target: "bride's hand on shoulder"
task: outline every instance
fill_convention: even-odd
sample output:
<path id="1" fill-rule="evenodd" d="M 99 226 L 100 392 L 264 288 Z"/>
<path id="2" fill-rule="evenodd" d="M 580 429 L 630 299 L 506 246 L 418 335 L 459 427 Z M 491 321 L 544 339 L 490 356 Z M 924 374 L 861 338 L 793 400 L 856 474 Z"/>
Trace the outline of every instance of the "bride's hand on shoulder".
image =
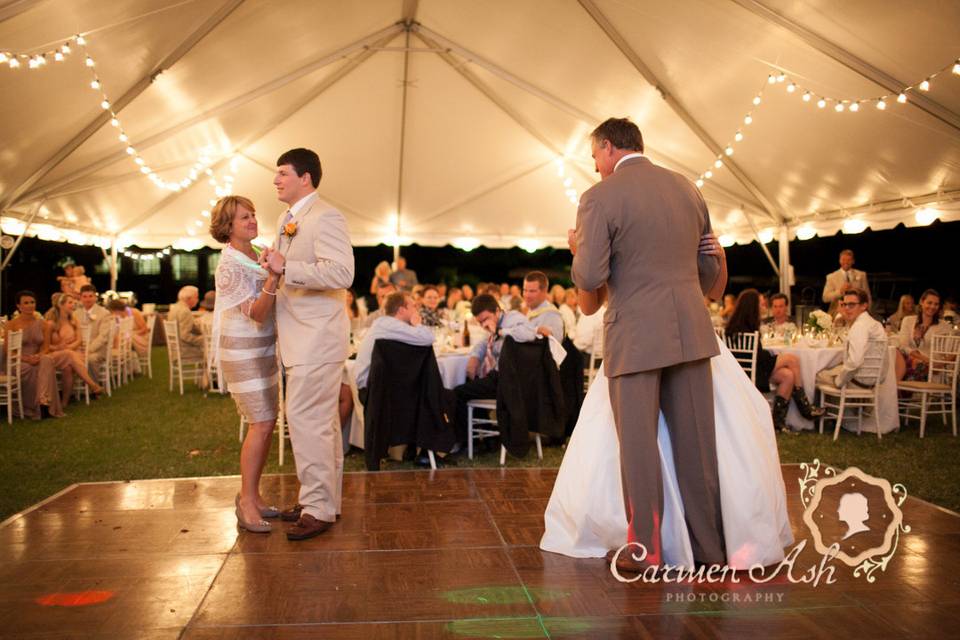
<path id="1" fill-rule="evenodd" d="M 698 253 L 706 255 L 713 255 L 720 256 L 724 255 L 724 251 L 716 236 L 712 233 L 708 233 L 701 236 L 698 249 Z"/>

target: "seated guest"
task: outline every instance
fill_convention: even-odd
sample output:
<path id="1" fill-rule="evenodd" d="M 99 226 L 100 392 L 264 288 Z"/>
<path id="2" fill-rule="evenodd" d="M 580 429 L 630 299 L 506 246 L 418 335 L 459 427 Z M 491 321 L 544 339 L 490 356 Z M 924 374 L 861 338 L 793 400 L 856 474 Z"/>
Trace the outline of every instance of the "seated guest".
<path id="1" fill-rule="evenodd" d="M 80 304 L 75 313 L 81 327 L 90 326 L 90 342 L 86 347 L 87 351 L 88 369 L 94 378 L 98 376 L 103 362 L 107 359 L 109 347 L 109 334 L 113 319 L 111 313 L 104 307 L 98 304 L 98 294 L 96 288 L 92 285 L 86 285 L 81 288 L 80 297 Z"/>
<path id="2" fill-rule="evenodd" d="M 830 305 L 828 313 L 833 316 L 836 312 L 840 301 L 846 291 L 855 288 L 862 289 L 868 293 L 868 300 L 870 291 L 867 279 L 867 273 L 853 268 L 855 261 L 854 251 L 845 248 L 840 254 L 839 259 L 840 268 L 827 276 L 822 295 L 823 302 Z"/>
<path id="3" fill-rule="evenodd" d="M 850 381 L 858 387 L 870 388 L 882 381 L 885 370 L 881 370 L 880 379 L 866 379 L 858 375 L 858 371 L 862 366 L 867 356 L 883 356 L 883 352 L 887 347 L 887 339 L 883 326 L 866 312 L 869 305 L 869 298 L 866 292 L 860 289 L 848 289 L 843 295 L 841 306 L 849 330 L 844 343 L 844 356 L 841 364 L 819 371 L 816 378 L 818 383 L 841 387 Z"/>
<path id="4" fill-rule="evenodd" d="M 577 294 L 574 288 L 565 290 L 563 303 L 558 307 L 564 322 L 565 335 L 573 339 L 576 333 L 577 315 L 578 315 L 577 304 Z"/>
<path id="5" fill-rule="evenodd" d="M 396 259 L 396 268 L 389 276 L 390 282 L 395 285 L 398 289 L 403 289 L 409 291 L 418 284 L 417 276 L 415 271 L 407 268 L 407 263 L 405 257 L 399 255 Z"/>
<path id="6" fill-rule="evenodd" d="M 213 318 L 213 314 L 216 302 L 216 289 L 206 292 L 198 305 L 198 309 L 200 312 L 200 316 L 195 316 L 196 320 L 204 331 L 208 333 L 212 332 Z"/>
<path id="7" fill-rule="evenodd" d="M 57 388 L 56 364 L 49 354 L 50 337 L 52 326 L 36 314 L 36 295 L 31 291 L 24 290 L 17 293 L 14 298 L 18 314 L 3 325 L 4 348 L 9 345 L 8 335 L 12 331 L 22 331 L 21 382 L 21 390 L 23 410 L 23 417 L 38 420 L 45 414 L 52 417 L 64 417 Z M 6 350 L 4 349 L 4 360 L 6 360 Z"/>
<path id="8" fill-rule="evenodd" d="M 355 334 L 359 328 L 363 327 L 364 321 L 363 315 L 357 301 L 355 292 L 350 288 L 346 289 L 345 302 L 347 316 L 350 322 L 350 330 L 352 334 Z"/>
<path id="9" fill-rule="evenodd" d="M 952 326 L 941 320 L 940 296 L 938 292 L 928 288 L 921 296 L 917 314 L 903 317 L 899 334 L 899 350 L 897 355 L 896 372 L 898 380 L 927 380 L 930 357 L 930 350 L 933 336 L 952 332 Z"/>
<path id="10" fill-rule="evenodd" d="M 942 316 L 943 320 L 950 324 L 955 325 L 960 324 L 960 314 L 958 314 L 958 307 L 956 299 L 952 296 L 948 296 L 943 302 L 942 311 Z"/>
<path id="11" fill-rule="evenodd" d="M 581 313 L 578 319 L 573 340 L 575 346 L 582 354 L 584 359 L 584 363 L 589 364 L 594 347 L 598 340 L 602 341 L 603 321 L 603 316 L 606 310 L 606 306 L 602 306 L 599 310 L 592 314 Z M 602 349 L 596 354 L 598 362 L 602 361 Z"/>
<path id="12" fill-rule="evenodd" d="M 760 293 L 760 298 L 759 302 L 760 306 L 760 310 L 761 324 L 769 323 L 772 319 L 768 302 L 767 294 Z"/>
<path id="13" fill-rule="evenodd" d="M 566 296 L 566 291 L 562 285 L 558 284 L 554 284 L 550 289 L 548 299 L 553 305 L 559 309 L 561 305 L 565 302 Z"/>
<path id="14" fill-rule="evenodd" d="M 782 337 L 787 331 L 797 334 L 797 327 L 795 323 L 791 321 L 789 313 L 789 304 L 787 296 L 782 293 L 777 293 L 770 296 L 771 314 L 771 320 L 763 325 L 761 332 L 763 334 L 771 333 L 778 337 Z"/>
<path id="15" fill-rule="evenodd" d="M 523 297 L 528 311 L 527 318 L 540 335 L 551 336 L 562 343 L 565 334 L 563 318 L 555 305 L 548 301 L 548 280 L 545 274 L 539 271 L 532 271 L 524 277 Z"/>
<path id="16" fill-rule="evenodd" d="M 432 330 L 422 324 L 420 314 L 410 294 L 405 291 L 391 293 L 386 299 L 383 306 L 383 315 L 376 320 L 365 334 L 359 346 L 354 370 L 361 403 L 366 401 L 366 390 L 375 340 L 394 340 L 417 346 L 428 346 L 433 344 L 434 338 Z"/>
<path id="17" fill-rule="evenodd" d="M 439 301 L 438 308 L 442 310 L 446 308 L 446 301 L 448 288 L 445 283 L 442 282 L 437 285 L 437 289 L 439 297 Z"/>
<path id="18" fill-rule="evenodd" d="M 755 383 L 760 391 L 767 392 L 771 384 L 777 387 L 772 411 L 774 427 L 779 430 L 788 430 L 785 420 L 791 397 L 804 417 L 809 420 L 820 417 L 824 413 L 824 409 L 812 405 L 800 383 L 802 379 L 799 359 L 794 355 L 785 353 L 776 355 L 764 349 L 758 345 L 755 374 Z M 726 325 L 725 334 L 728 340 L 735 340 L 739 334 L 759 331 L 760 324 L 760 293 L 755 289 L 745 289 L 737 298 L 734 310 Z"/>
<path id="19" fill-rule="evenodd" d="M 888 329 L 894 332 L 899 332 L 901 325 L 903 319 L 915 313 L 915 301 L 912 295 L 905 294 L 900 297 L 896 312 L 887 319 L 887 325 Z"/>
<path id="20" fill-rule="evenodd" d="M 432 285 L 426 285 L 422 290 L 420 314 L 423 325 L 430 327 L 441 327 L 442 323 L 439 308 L 440 297 L 437 288 Z"/>
<path id="21" fill-rule="evenodd" d="M 372 278 L 369 293 L 372 295 L 377 295 L 380 287 L 389 283 L 391 274 L 390 265 L 385 261 L 381 261 L 375 268 L 374 275 Z"/>
<path id="22" fill-rule="evenodd" d="M 474 292 L 469 284 L 465 284 L 460 287 L 463 296 L 463 300 L 469 303 L 471 303 L 474 297 Z"/>
<path id="23" fill-rule="evenodd" d="M 465 310 L 460 303 L 463 302 L 462 291 L 459 287 L 449 287 L 445 302 L 445 314 L 448 319 L 455 322 L 462 322 Z M 470 305 L 466 305 L 468 309 Z"/>
<path id="24" fill-rule="evenodd" d="M 196 306 L 199 300 L 199 292 L 196 286 L 188 285 L 181 288 L 178 294 L 178 301 L 170 306 L 167 319 L 177 322 L 181 355 L 184 360 L 203 361 L 204 351 L 202 328 L 196 322 L 191 310 Z"/>
<path id="25" fill-rule="evenodd" d="M 473 298 L 473 291 L 470 286 L 465 284 L 460 288 L 462 297 L 457 303 L 456 308 L 456 313 L 460 320 L 464 320 L 471 315 L 471 306 Z"/>
<path id="26" fill-rule="evenodd" d="M 509 283 L 501 283 L 499 291 L 499 299 L 502 306 L 509 309 L 509 304 L 512 296 L 511 295 L 510 287 Z"/>
<path id="27" fill-rule="evenodd" d="M 61 372 L 61 407 L 65 407 L 69 402 L 74 387 L 74 375 L 78 376 L 89 386 L 92 393 L 99 394 L 104 390 L 94 381 L 85 364 L 79 323 L 73 314 L 77 301 L 72 295 L 60 293 L 55 295 L 55 305 L 51 310 L 49 323 L 50 329 L 48 354 L 54 362 L 55 367 Z"/>
<path id="28" fill-rule="evenodd" d="M 457 404 L 457 427 L 458 439 L 465 442 L 467 421 L 467 402 L 476 399 L 496 399 L 498 376 L 498 362 L 504 339 L 508 336 L 519 342 L 531 342 L 537 338 L 537 328 L 520 313 L 515 311 L 503 312 L 494 296 L 487 294 L 480 294 L 474 300 L 470 309 L 477 322 L 485 329 L 488 335 L 486 340 L 478 340 L 471 351 L 467 366 L 467 381 L 455 389 Z"/>
<path id="29" fill-rule="evenodd" d="M 122 299 L 113 299 L 108 303 L 107 308 L 113 315 L 118 322 L 128 317 L 133 319 L 132 347 L 138 355 L 146 355 L 150 347 L 148 343 L 149 337 L 149 329 L 142 313 L 138 309 L 131 307 Z M 210 317 L 212 322 L 213 313 L 205 314 Z"/>
<path id="30" fill-rule="evenodd" d="M 723 296 L 723 304 L 719 311 L 719 316 L 724 322 L 729 319 L 733 312 L 735 307 L 736 296 L 732 294 L 727 294 Z"/>
<path id="31" fill-rule="evenodd" d="M 384 315 L 384 311 L 383 310 L 386 298 L 393 293 L 397 291 L 396 287 L 390 283 L 385 283 L 380 286 L 377 291 L 377 302 L 378 308 L 373 312 L 368 314 L 366 319 L 363 324 L 363 328 L 369 329 L 376 320 Z"/>

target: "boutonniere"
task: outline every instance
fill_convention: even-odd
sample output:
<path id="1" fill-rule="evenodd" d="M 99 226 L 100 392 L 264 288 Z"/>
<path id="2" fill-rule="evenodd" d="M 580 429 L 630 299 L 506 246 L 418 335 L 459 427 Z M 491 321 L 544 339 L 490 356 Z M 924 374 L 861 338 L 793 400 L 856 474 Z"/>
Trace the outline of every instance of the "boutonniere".
<path id="1" fill-rule="evenodd" d="M 295 236 L 298 230 L 298 225 L 294 222 L 289 222 L 284 225 L 283 230 L 283 235 L 289 238 Z"/>

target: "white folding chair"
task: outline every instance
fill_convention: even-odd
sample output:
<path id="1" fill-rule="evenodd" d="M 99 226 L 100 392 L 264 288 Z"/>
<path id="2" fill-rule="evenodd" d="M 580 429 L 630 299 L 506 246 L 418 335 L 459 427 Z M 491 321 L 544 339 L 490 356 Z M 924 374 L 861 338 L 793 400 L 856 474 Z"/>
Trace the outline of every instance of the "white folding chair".
<path id="1" fill-rule="evenodd" d="M 96 372 L 95 377 L 104 389 L 108 397 L 112 397 L 113 383 L 113 346 L 117 338 L 119 329 L 117 322 L 111 318 L 109 321 L 109 329 L 108 333 L 107 346 L 104 357 L 100 362 Z"/>
<path id="2" fill-rule="evenodd" d="M 111 346 L 109 351 L 113 376 L 114 385 L 115 389 L 126 383 L 132 378 L 131 361 L 133 322 L 133 317 L 121 318 L 118 324 L 116 346 Z"/>
<path id="3" fill-rule="evenodd" d="M 911 394 L 899 400 L 899 417 L 905 422 L 914 419 L 918 420 L 920 425 L 919 438 L 924 437 L 926 420 L 929 415 L 943 415 L 945 423 L 948 414 L 951 419 L 953 436 L 957 437 L 956 396 L 958 369 L 957 365 L 960 354 L 960 335 L 937 335 L 932 338 L 927 381 L 899 381 L 897 387 L 898 391 L 908 392 Z M 936 403 L 940 405 L 938 409 L 931 407 Z"/>
<path id="4" fill-rule="evenodd" d="M 468 452 L 468 459 L 473 459 L 473 438 L 480 439 L 501 435 L 499 431 L 494 429 L 478 427 L 474 425 L 497 425 L 496 418 L 480 418 L 475 415 L 475 411 L 496 411 L 496 399 L 477 399 L 468 401 L 467 405 L 468 419 L 468 438 L 467 442 Z M 538 459 L 543 459 L 541 437 L 539 433 L 534 433 Z M 507 449 L 501 444 L 500 457 L 500 465 L 505 465 Z"/>
<path id="5" fill-rule="evenodd" d="M 857 378 L 861 381 L 872 381 L 872 386 L 863 386 L 850 380 L 840 387 L 831 384 L 819 383 L 816 388 L 821 394 L 821 406 L 826 410 L 819 420 L 819 433 L 823 433 L 825 418 L 836 418 L 833 440 L 837 440 L 846 410 L 856 410 L 858 422 L 857 436 L 861 434 L 864 412 L 870 408 L 876 417 L 879 405 L 879 391 L 887 362 L 887 341 L 870 340 L 863 363 L 857 371 Z M 877 437 L 882 438 L 878 420 Z"/>
<path id="6" fill-rule="evenodd" d="M 756 331 L 748 333 L 741 333 L 725 336 L 726 344 L 736 359 L 752 382 L 756 383 L 757 354 L 759 346 L 759 332 Z"/>
<path id="7" fill-rule="evenodd" d="M 203 360 L 183 359 L 181 353 L 178 326 L 177 322 L 173 320 L 164 320 L 163 324 L 168 355 L 169 391 L 173 391 L 174 376 L 178 380 L 180 396 L 184 394 L 183 385 L 184 375 L 192 376 L 195 382 L 199 387 L 205 367 Z"/>
<path id="8" fill-rule="evenodd" d="M 725 327 L 716 325 L 715 324 L 714 329 L 715 334 L 722 340 L 725 341 Z"/>
<path id="9" fill-rule="evenodd" d="M 147 371 L 148 378 L 152 379 L 152 350 L 156 321 L 156 314 L 149 314 L 146 319 L 148 329 L 147 340 L 147 346 L 146 353 L 142 355 L 138 355 L 141 371 Z"/>
<path id="10" fill-rule="evenodd" d="M 218 392 L 227 392 L 226 386 L 221 379 L 216 361 L 212 356 L 212 327 L 206 323 L 201 323 L 201 327 L 203 340 L 203 348 L 204 374 L 209 389 Z"/>
<path id="11" fill-rule="evenodd" d="M 90 341 L 92 325 L 88 324 L 80 328 L 82 340 L 83 358 L 84 369 L 89 371 L 89 350 L 88 346 Z M 85 403 L 89 405 L 90 401 L 89 397 L 90 393 L 89 385 L 79 376 L 74 376 L 73 391 L 74 397 L 79 399 L 82 393 L 85 399 Z"/>
<path id="12" fill-rule="evenodd" d="M 7 353 L 5 373 L 0 378 L 0 404 L 7 404 L 8 424 L 12 424 L 14 402 L 16 402 L 20 418 L 23 414 L 21 376 L 22 340 L 22 331 L 10 331 L 7 335 L 5 348 Z"/>

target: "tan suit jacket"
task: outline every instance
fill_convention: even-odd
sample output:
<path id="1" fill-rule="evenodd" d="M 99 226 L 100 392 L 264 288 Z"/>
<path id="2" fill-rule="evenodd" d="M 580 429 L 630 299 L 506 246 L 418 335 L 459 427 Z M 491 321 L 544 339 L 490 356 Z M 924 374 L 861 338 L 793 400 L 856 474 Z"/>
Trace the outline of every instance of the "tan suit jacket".
<path id="1" fill-rule="evenodd" d="M 285 366 L 325 364 L 344 361 L 348 355 L 349 320 L 345 310 L 345 291 L 354 280 L 354 258 L 344 216 L 332 206 L 313 194 L 291 221 L 297 224 L 297 231 L 292 238 L 280 235 L 286 212 L 279 216 L 277 225 L 278 239 L 276 245 L 286 258 L 285 274 L 277 291 L 277 311 L 278 337 L 282 361 Z"/>
<path id="2" fill-rule="evenodd" d="M 828 274 L 822 295 L 822 299 L 824 303 L 830 304 L 831 315 L 835 312 L 838 307 L 838 303 L 842 295 L 843 286 L 849 282 L 851 286 L 862 289 L 868 294 L 868 307 L 872 301 L 866 273 L 862 271 L 852 268 L 848 271 L 844 271 L 842 268 Z"/>
<path id="3" fill-rule="evenodd" d="M 714 284 L 720 272 L 720 258 L 698 254 L 700 236 L 712 230 L 706 205 L 699 191 L 683 176 L 653 164 L 644 156 L 623 161 L 614 173 L 585 192 L 580 200 L 576 228 L 577 251 L 573 261 L 572 277 L 578 287 L 591 291 L 608 284 L 608 309 L 605 315 L 604 366 L 608 377 L 653 370 L 715 356 L 719 351 L 709 315 L 703 303 L 703 292 Z"/>

